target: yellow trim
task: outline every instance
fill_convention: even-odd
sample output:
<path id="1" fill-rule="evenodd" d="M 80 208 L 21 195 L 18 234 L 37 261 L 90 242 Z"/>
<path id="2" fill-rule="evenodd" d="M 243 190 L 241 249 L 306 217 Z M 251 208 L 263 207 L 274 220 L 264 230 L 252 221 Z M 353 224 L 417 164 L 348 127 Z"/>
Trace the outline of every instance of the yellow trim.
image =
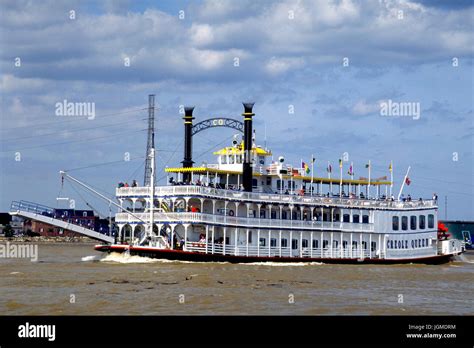
<path id="1" fill-rule="evenodd" d="M 242 171 L 233 171 L 217 169 L 213 168 L 199 167 L 191 167 L 183 168 L 177 167 L 179 168 L 167 168 L 166 167 L 165 172 L 172 173 L 187 173 L 191 172 L 196 173 L 208 173 L 206 172 L 217 174 L 227 174 L 242 175 Z M 253 176 L 263 176 L 259 173 L 255 173 L 254 171 Z"/>
<path id="2" fill-rule="evenodd" d="M 184 124 L 192 124 L 192 122 L 190 121 L 185 121 Z"/>
<path id="3" fill-rule="evenodd" d="M 253 116 L 256 114 L 254 113 L 244 113 L 241 115 L 246 116 Z"/>
<path id="4" fill-rule="evenodd" d="M 251 121 L 253 119 L 251 118 L 244 118 L 244 121 L 248 121 L 247 120 Z"/>

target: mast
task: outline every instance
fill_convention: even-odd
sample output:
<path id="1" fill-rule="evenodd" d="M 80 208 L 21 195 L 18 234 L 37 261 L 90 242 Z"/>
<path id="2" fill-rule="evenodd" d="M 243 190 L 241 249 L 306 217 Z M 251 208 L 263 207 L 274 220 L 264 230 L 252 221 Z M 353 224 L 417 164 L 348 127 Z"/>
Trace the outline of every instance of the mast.
<path id="1" fill-rule="evenodd" d="M 150 152 L 153 147 L 154 149 L 154 117 L 155 99 L 155 95 L 151 94 L 149 96 L 149 100 L 148 115 L 149 113 L 148 122 L 148 135 L 145 166 L 144 179 L 144 186 L 149 186 L 150 184 L 151 176 L 154 175 L 155 169 L 154 165 L 152 165 L 150 156 Z"/>
<path id="2" fill-rule="evenodd" d="M 154 203 L 155 181 L 154 179 L 155 175 L 154 171 L 155 165 L 155 154 L 154 143 L 152 147 L 151 147 L 149 155 L 150 159 L 151 167 L 150 188 L 150 215 L 149 230 L 149 234 L 150 238 L 153 234 L 154 218 Z"/>

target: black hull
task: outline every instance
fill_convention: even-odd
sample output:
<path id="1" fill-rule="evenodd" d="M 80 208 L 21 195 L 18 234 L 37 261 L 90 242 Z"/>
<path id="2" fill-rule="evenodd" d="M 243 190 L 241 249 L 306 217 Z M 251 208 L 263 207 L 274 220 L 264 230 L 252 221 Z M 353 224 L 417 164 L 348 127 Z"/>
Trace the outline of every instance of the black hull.
<path id="1" fill-rule="evenodd" d="M 112 252 L 123 253 L 129 251 L 130 255 L 169 260 L 199 262 L 218 262 L 241 263 L 268 262 L 282 262 L 286 263 L 290 262 L 294 263 L 305 262 L 319 262 L 329 264 L 432 264 L 443 264 L 452 261 L 454 255 L 442 255 L 412 259 L 371 259 L 367 258 L 362 260 L 357 259 L 339 258 L 311 258 L 289 257 L 268 257 L 246 256 L 225 255 L 183 251 L 181 250 L 171 250 L 142 247 L 137 247 L 125 245 L 97 245 L 94 250 L 111 253 Z"/>

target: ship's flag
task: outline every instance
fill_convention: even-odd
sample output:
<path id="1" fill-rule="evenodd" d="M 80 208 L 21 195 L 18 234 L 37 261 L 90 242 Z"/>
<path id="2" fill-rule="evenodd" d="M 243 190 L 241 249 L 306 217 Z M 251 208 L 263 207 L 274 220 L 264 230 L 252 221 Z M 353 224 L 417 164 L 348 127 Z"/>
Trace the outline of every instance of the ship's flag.
<path id="1" fill-rule="evenodd" d="M 302 161 L 301 167 L 302 167 L 307 175 L 308 173 L 309 175 L 310 171 L 308 164 Z"/>
<path id="2" fill-rule="evenodd" d="M 370 164 L 369 163 L 365 165 L 365 168 L 370 168 Z"/>
<path id="3" fill-rule="evenodd" d="M 351 177 L 352 176 L 354 175 L 353 168 L 352 164 L 351 163 L 348 173 Z"/>
<path id="4" fill-rule="evenodd" d="M 332 173 L 332 168 L 331 164 L 328 163 L 327 170 L 328 173 Z"/>
<path id="5" fill-rule="evenodd" d="M 343 163 L 342 159 L 339 159 L 339 167 L 342 168 L 343 164 Z"/>
<path id="6" fill-rule="evenodd" d="M 410 177 L 406 177 L 405 182 L 407 186 L 409 186 L 411 182 L 412 181 L 408 178 Z"/>
<path id="7" fill-rule="evenodd" d="M 392 167 L 392 163 L 390 163 L 389 167 L 389 171 L 392 172 L 393 168 Z"/>
<path id="8" fill-rule="evenodd" d="M 315 163 L 316 159 L 313 155 L 311 162 L 313 165 Z"/>

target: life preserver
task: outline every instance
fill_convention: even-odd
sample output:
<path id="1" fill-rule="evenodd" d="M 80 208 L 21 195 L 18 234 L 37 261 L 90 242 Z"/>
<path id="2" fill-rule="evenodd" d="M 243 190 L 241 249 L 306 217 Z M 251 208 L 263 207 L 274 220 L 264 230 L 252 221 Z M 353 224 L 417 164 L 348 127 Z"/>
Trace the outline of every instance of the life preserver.
<path id="1" fill-rule="evenodd" d="M 234 216 L 234 211 L 233 210 L 229 210 L 229 216 Z"/>

